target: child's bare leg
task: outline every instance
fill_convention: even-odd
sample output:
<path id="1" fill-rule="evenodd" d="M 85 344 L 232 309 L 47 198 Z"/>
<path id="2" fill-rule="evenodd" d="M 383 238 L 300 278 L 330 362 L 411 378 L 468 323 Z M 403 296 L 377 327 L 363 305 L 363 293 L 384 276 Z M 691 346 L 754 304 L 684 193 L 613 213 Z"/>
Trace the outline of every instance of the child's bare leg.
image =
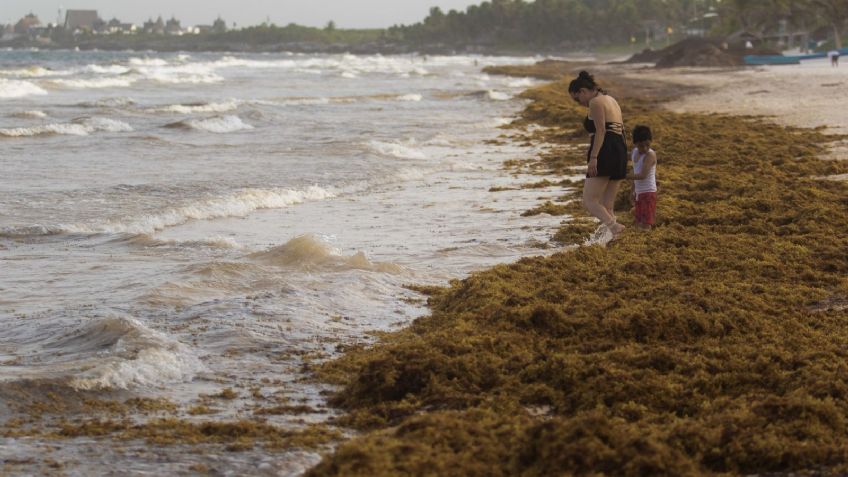
<path id="1" fill-rule="evenodd" d="M 583 196 L 583 204 L 585 209 L 591 214 L 600 220 L 604 224 L 609 226 L 615 222 L 615 218 L 609 212 L 603 203 L 604 193 L 610 181 L 605 177 L 592 177 L 586 179 L 584 183 Z"/>

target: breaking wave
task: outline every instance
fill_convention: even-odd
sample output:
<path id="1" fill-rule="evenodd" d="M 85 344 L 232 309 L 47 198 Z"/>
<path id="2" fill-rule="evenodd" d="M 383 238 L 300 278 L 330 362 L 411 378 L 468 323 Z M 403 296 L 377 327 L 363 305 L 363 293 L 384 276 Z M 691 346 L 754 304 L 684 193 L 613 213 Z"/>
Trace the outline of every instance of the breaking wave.
<path id="1" fill-rule="evenodd" d="M 20 111 L 9 114 L 11 115 L 9 116 L 24 119 L 39 119 L 46 118 L 47 114 L 42 111 L 38 110 L 29 110 L 27 111 Z"/>
<path id="2" fill-rule="evenodd" d="M 311 233 L 292 239 L 282 245 L 274 247 L 266 251 L 253 253 L 248 257 L 264 264 L 307 271 L 318 269 L 334 269 L 338 270 L 351 269 L 356 269 L 396 274 L 403 272 L 403 268 L 396 264 L 388 262 L 372 262 L 362 251 L 348 256 Z"/>
<path id="3" fill-rule="evenodd" d="M 252 125 L 243 122 L 238 116 L 230 115 L 219 116 L 203 119 L 189 119 L 165 125 L 168 128 L 178 128 L 203 131 L 215 133 L 226 133 L 239 131 L 253 129 Z"/>
<path id="4" fill-rule="evenodd" d="M 129 132 L 134 130 L 129 124 L 122 121 L 106 118 L 81 118 L 68 123 L 55 123 L 30 127 L 20 127 L 16 128 L 0 129 L 0 137 L 27 137 L 47 135 L 67 135 L 86 136 L 96 132 Z"/>
<path id="5" fill-rule="evenodd" d="M 126 76 L 121 77 L 96 78 L 88 79 L 60 79 L 50 80 L 49 83 L 56 86 L 63 87 L 81 89 L 89 89 L 112 88 L 128 87 L 137 81 L 137 78 Z"/>
<path id="6" fill-rule="evenodd" d="M 204 220 L 227 217 L 243 217 L 256 210 L 265 209 L 281 208 L 309 201 L 322 200 L 334 197 L 334 193 L 320 187 L 312 186 L 303 191 L 286 189 L 265 190 L 261 189 L 247 189 L 232 195 L 204 200 L 139 217 L 124 218 L 101 223 L 40 225 L 0 228 L 0 236 L 28 236 L 74 234 L 86 235 L 107 234 L 151 234 L 159 230 L 185 223 L 191 220 Z"/>
<path id="7" fill-rule="evenodd" d="M 366 144 L 374 151 L 382 155 L 391 156 L 404 159 L 426 159 L 427 157 L 423 150 L 416 147 L 415 141 L 410 141 L 405 144 L 397 142 L 389 142 L 373 140 Z"/>
<path id="8" fill-rule="evenodd" d="M 47 91 L 28 81 L 18 80 L 11 80 L 0 78 L 0 98 L 15 98 L 36 95 L 46 95 Z"/>
<path id="9" fill-rule="evenodd" d="M 145 247 L 168 247 L 191 248 L 202 247 L 228 249 L 238 249 L 243 247 L 237 241 L 230 237 L 217 236 L 206 238 L 192 240 L 164 239 L 156 238 L 146 233 L 141 235 L 133 236 L 128 242 L 134 245 Z"/>
<path id="10" fill-rule="evenodd" d="M 137 103 L 130 97 L 114 97 L 112 98 L 103 98 L 95 101 L 79 103 L 77 106 L 85 108 L 118 108 L 131 106 Z"/>
<path id="11" fill-rule="evenodd" d="M 40 327 L 37 336 L 13 336 L 19 345 L 17 352 L 22 365 L 20 375 L 13 369 L 6 373 L 6 380 L 25 379 L 41 379 L 58 380 L 73 388 L 82 390 L 125 389 L 140 387 L 153 387 L 191 380 L 204 366 L 188 347 L 171 338 L 148 328 L 135 319 L 124 317 L 109 317 L 96 319 L 72 326 L 55 323 Z M 6 330 L 9 335 L 33 332 L 24 330 L 23 326 Z"/>
<path id="12" fill-rule="evenodd" d="M 229 101 L 218 103 L 209 103 L 201 102 L 195 103 L 177 104 L 171 105 L 157 109 L 157 111 L 170 112 L 185 114 L 204 112 L 210 113 L 231 111 L 237 109 L 239 104 L 236 100 Z"/>

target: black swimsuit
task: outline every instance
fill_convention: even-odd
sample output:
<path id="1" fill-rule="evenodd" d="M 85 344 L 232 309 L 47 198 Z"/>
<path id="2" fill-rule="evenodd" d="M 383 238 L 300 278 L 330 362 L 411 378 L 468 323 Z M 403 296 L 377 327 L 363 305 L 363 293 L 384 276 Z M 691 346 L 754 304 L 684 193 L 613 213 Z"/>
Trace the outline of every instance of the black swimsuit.
<path id="1" fill-rule="evenodd" d="M 597 175 L 594 177 L 609 177 L 610 180 L 621 180 L 625 178 L 627 173 L 627 150 L 624 137 L 623 124 L 618 122 L 606 122 L 604 140 L 598 156 L 597 165 Z M 587 154 L 587 162 L 591 161 L 591 153 L 593 148 L 596 131 L 594 121 L 587 116 L 584 122 L 584 127 L 588 132 L 592 134 L 589 150 Z"/>

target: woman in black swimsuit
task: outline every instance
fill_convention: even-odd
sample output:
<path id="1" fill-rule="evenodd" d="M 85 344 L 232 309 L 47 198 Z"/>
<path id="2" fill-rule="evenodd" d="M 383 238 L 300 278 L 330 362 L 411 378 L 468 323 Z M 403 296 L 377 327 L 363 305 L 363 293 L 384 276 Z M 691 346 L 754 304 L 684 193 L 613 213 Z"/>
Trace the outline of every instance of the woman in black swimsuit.
<path id="1" fill-rule="evenodd" d="M 605 225 L 616 238 L 626 227 L 617 223 L 613 209 L 616 196 L 621 180 L 627 176 L 627 152 L 624 137 L 623 119 L 620 107 L 615 99 L 605 93 L 596 83 L 592 75 L 585 71 L 581 71 L 578 77 L 569 84 L 569 92 L 573 99 L 589 109 L 589 114 L 584 121 L 584 127 L 592 136 L 587 159 L 588 169 L 584 186 L 583 201 L 585 208 Z"/>

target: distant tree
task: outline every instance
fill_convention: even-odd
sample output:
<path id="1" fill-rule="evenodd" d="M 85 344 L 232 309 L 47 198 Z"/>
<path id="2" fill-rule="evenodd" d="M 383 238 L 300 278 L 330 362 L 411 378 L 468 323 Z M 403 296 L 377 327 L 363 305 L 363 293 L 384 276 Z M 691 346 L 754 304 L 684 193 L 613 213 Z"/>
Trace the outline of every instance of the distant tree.
<path id="1" fill-rule="evenodd" d="M 334 21 L 332 20 L 330 20 L 326 25 L 324 29 L 324 30 L 328 32 L 332 32 L 336 30 L 336 25 Z"/>
<path id="2" fill-rule="evenodd" d="M 824 20 L 832 29 L 836 48 L 842 49 L 842 32 L 848 20 L 848 0 L 809 0 L 813 7 L 821 13 Z"/>

